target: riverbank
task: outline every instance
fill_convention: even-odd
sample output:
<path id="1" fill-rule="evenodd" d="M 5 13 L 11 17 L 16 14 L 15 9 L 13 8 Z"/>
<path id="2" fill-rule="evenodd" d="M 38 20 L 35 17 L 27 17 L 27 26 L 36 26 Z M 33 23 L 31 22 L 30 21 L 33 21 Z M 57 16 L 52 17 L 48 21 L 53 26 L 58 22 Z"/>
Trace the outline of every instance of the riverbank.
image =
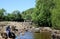
<path id="1" fill-rule="evenodd" d="M 39 27 L 37 28 L 30 24 L 30 22 L 16 22 L 6 21 L 2 21 L 4 22 L 0 22 L 0 32 L 5 31 L 6 31 L 6 27 L 8 26 L 12 26 L 10 27 L 15 26 L 16 26 L 16 29 L 21 30 L 25 30 L 25 29 L 35 33 L 46 32 L 51 32 L 51 36 L 53 36 L 53 34 L 56 38 L 59 37 L 60 37 L 60 30 L 58 30 L 48 27 Z"/>

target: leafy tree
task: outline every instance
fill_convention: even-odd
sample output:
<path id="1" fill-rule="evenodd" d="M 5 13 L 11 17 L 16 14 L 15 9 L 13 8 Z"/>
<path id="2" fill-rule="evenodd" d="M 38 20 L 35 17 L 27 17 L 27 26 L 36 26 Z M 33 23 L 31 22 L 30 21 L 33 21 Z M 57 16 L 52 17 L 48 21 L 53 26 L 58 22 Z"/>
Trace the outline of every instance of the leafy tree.
<path id="1" fill-rule="evenodd" d="M 22 17 L 20 11 L 16 10 L 15 12 L 14 10 L 12 14 L 15 16 L 15 21 L 22 21 L 23 18 Z"/>
<path id="2" fill-rule="evenodd" d="M 22 12 L 22 17 L 26 20 L 30 20 L 31 21 L 32 20 L 32 16 L 31 16 L 34 11 L 34 8 L 31 8 L 27 10 Z"/>
<path id="3" fill-rule="evenodd" d="M 55 6 L 55 7 L 52 11 L 52 17 L 51 15 L 52 19 L 52 24 L 54 28 L 59 29 L 60 29 L 60 0 L 54 0 Z"/>
<path id="4" fill-rule="evenodd" d="M 40 26 L 51 26 L 51 14 L 50 10 L 54 8 L 54 5 L 53 0 L 36 0 L 36 8 L 34 13 L 32 14 L 35 16 L 32 16 L 33 21 Z"/>
<path id="5" fill-rule="evenodd" d="M 20 11 L 16 10 L 11 13 L 7 13 L 3 8 L 1 9 L 0 10 L 0 21 L 23 21 L 25 19 L 23 19 L 21 14 Z"/>
<path id="6" fill-rule="evenodd" d="M 8 13 L 8 14 L 5 19 L 8 21 L 13 21 L 14 17 L 12 14 Z M 9 19 L 6 19 L 7 18 Z"/>
<path id="7" fill-rule="evenodd" d="M 1 8 L 3 9 L 0 9 L 0 21 L 2 21 L 4 16 L 5 9 Z"/>

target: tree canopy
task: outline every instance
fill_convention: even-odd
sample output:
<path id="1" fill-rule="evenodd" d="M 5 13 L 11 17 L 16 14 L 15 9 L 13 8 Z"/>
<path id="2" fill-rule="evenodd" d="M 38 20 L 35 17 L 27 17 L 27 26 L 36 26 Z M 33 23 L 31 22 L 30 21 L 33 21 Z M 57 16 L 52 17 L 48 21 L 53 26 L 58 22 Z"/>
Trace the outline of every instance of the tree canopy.
<path id="1" fill-rule="evenodd" d="M 20 11 L 16 10 L 11 13 L 9 13 L 7 14 L 4 9 L 0 9 L 0 21 L 24 21 L 24 20 L 21 15 Z M 5 16 L 5 14 L 6 14 L 6 15 Z"/>
<path id="2" fill-rule="evenodd" d="M 32 14 L 35 16 L 32 16 L 33 20 L 34 21 L 40 26 L 52 26 L 51 21 L 51 14 L 50 10 L 54 8 L 54 5 L 53 0 L 36 0 L 36 9 L 34 13 Z"/>
<path id="3" fill-rule="evenodd" d="M 52 21 L 52 24 L 55 29 L 60 29 L 60 0 L 54 0 L 55 6 L 55 7 L 52 11 L 52 17 L 51 15 L 52 19 L 51 17 Z"/>

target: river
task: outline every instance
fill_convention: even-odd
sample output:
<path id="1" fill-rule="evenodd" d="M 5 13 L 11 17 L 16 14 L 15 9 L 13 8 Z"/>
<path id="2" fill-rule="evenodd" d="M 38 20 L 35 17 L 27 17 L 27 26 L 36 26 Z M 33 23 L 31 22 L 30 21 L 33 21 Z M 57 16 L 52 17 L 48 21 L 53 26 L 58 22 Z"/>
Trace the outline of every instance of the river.
<path id="1" fill-rule="evenodd" d="M 40 39 L 40 37 L 39 33 L 35 33 L 29 32 L 25 32 L 23 36 L 20 32 L 20 39 Z M 17 38 L 16 37 L 16 39 L 17 39 Z"/>

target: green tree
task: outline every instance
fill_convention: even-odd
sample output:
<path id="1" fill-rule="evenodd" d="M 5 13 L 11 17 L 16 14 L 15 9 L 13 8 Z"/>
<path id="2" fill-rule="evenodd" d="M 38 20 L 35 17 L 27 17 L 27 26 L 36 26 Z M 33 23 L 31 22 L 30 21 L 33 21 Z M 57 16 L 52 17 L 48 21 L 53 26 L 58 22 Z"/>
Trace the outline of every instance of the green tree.
<path id="1" fill-rule="evenodd" d="M 51 15 L 52 19 L 52 24 L 55 29 L 60 29 L 60 0 L 54 0 L 55 6 L 55 7 L 52 11 L 52 17 Z"/>
<path id="2" fill-rule="evenodd" d="M 14 21 L 22 21 L 23 19 L 21 14 L 20 11 L 16 10 L 12 12 L 12 16 Z"/>
<path id="3" fill-rule="evenodd" d="M 8 21 L 13 21 L 14 19 L 14 15 L 10 13 L 9 12 L 5 19 Z M 8 18 L 8 19 L 7 20 L 7 18 Z"/>
<path id="4" fill-rule="evenodd" d="M 2 21 L 4 16 L 5 11 L 6 10 L 2 8 L 1 10 L 0 8 L 0 21 Z"/>
<path id="5" fill-rule="evenodd" d="M 51 14 L 50 10 L 54 8 L 54 5 L 53 0 L 36 0 L 36 8 L 34 13 L 32 14 L 35 16 L 32 16 L 33 21 L 40 26 L 51 26 Z"/>
<path id="6" fill-rule="evenodd" d="M 32 16 L 31 16 L 34 11 L 34 8 L 29 8 L 31 9 L 28 9 L 22 12 L 22 17 L 26 20 L 30 20 L 31 21 L 32 20 Z"/>

